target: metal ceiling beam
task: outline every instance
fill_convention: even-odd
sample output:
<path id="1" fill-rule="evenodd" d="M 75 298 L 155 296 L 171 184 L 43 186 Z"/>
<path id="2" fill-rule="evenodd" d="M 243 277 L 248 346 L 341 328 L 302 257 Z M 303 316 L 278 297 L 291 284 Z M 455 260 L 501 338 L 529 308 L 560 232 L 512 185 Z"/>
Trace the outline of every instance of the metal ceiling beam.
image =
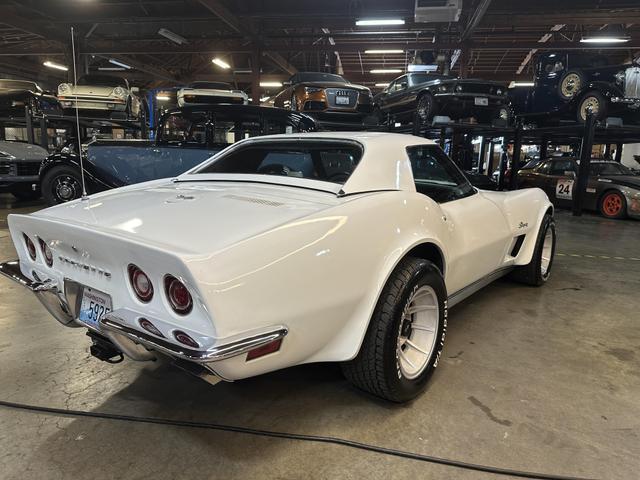
<path id="1" fill-rule="evenodd" d="M 481 0 L 480 4 L 474 11 L 467 25 L 461 35 L 459 40 L 464 41 L 470 38 L 476 28 L 477 28 L 491 3 L 491 0 Z"/>

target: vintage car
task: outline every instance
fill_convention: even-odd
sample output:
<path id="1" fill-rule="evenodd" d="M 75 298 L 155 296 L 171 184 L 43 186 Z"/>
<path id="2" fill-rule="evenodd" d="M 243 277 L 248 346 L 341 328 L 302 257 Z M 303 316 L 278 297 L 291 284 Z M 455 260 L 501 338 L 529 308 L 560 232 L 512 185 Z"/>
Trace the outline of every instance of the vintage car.
<path id="1" fill-rule="evenodd" d="M 598 120 L 602 120 L 609 116 L 620 116 L 625 123 L 640 123 L 640 67 L 637 63 L 625 65 L 611 65 L 607 57 L 602 55 L 567 52 L 555 52 L 540 54 L 535 62 L 534 87 L 517 87 L 510 89 L 511 104 L 515 114 L 529 116 L 532 123 L 541 124 L 564 119 L 583 123 L 590 108 Z"/>
<path id="2" fill-rule="evenodd" d="M 584 209 L 598 211 L 603 217 L 617 219 L 628 217 L 640 219 L 640 177 L 618 162 L 594 159 L 590 161 L 589 176 L 583 203 Z M 575 159 L 559 157 L 545 160 L 532 169 L 521 170 L 518 174 L 518 181 L 520 188 L 535 187 L 543 189 L 554 204 L 561 207 L 571 207 L 573 203 L 573 193 L 579 164 Z"/>
<path id="3" fill-rule="evenodd" d="M 478 123 L 489 124 L 496 122 L 506 124 L 510 118 L 509 100 L 506 87 L 497 82 L 474 79 L 463 79 L 432 73 L 408 73 L 395 79 L 380 93 L 374 97 L 374 114 L 381 124 L 389 125 L 412 122 L 419 125 L 431 125 L 436 116 L 447 117 L 452 120 L 474 117 Z"/>
<path id="4" fill-rule="evenodd" d="M 138 95 L 139 91 L 138 87 L 131 87 L 127 79 L 113 76 L 91 74 L 79 78 L 77 84 L 65 83 L 60 84 L 58 88 L 58 98 L 63 108 L 67 113 L 75 114 L 76 104 L 81 115 L 86 116 L 93 114 L 97 116 L 106 116 L 113 119 L 139 119 L 146 115 L 143 103 Z"/>
<path id="5" fill-rule="evenodd" d="M 340 75 L 316 72 L 301 72 L 296 74 L 283 84 L 287 87 L 274 98 L 274 106 L 302 112 L 309 114 L 323 122 L 352 122 L 361 123 L 372 112 L 373 100 L 370 88 L 350 83 Z"/>
<path id="6" fill-rule="evenodd" d="M 218 104 L 214 105 L 192 106 L 168 110 L 160 119 L 154 140 L 109 140 L 89 141 L 83 151 L 83 162 L 86 191 L 92 193 L 155 179 L 176 176 L 188 170 L 238 140 L 259 135 L 316 131 L 315 121 L 306 115 L 275 108 L 252 106 Z M 43 162 L 39 173 L 42 195 L 49 206 L 80 198 L 82 193 L 81 169 L 76 144 L 72 143 L 66 148 L 50 156 Z"/>
<path id="7" fill-rule="evenodd" d="M 29 107 L 32 114 L 39 115 L 50 114 L 59 115 L 62 111 L 58 100 L 54 94 L 45 91 L 35 82 L 22 80 L 4 79 L 0 79 L 0 117 L 5 118 L 19 118 L 25 116 L 25 108 Z"/>
<path id="8" fill-rule="evenodd" d="M 540 189 L 499 192 L 477 191 L 436 143 L 410 134 L 328 132 L 257 137 L 240 141 L 176 179 L 158 180 L 101 193 L 27 215 L 9 215 L 8 224 L 19 259 L 1 264 L 0 272 L 32 291 L 63 326 L 88 328 L 93 356 L 112 362 L 126 356 L 139 361 L 167 356 L 191 372 L 211 380 L 238 380 L 295 365 L 313 362 L 340 362 L 348 379 L 363 390 L 397 403 L 411 399 L 422 391 L 441 357 L 447 323 L 447 309 L 507 272 L 524 283 L 538 286 L 548 281 L 556 242 L 552 205 Z"/>
<path id="9" fill-rule="evenodd" d="M 178 106 L 217 104 L 235 104 L 246 105 L 250 102 L 248 96 L 244 91 L 233 88 L 229 83 L 219 82 L 197 81 L 192 83 L 187 87 L 178 90 L 177 95 Z"/>
<path id="10" fill-rule="evenodd" d="M 40 197 L 39 180 L 39 171 L 41 164 L 48 156 L 48 152 L 40 146 L 18 141 L 0 141 L 0 191 L 9 192 L 15 196 L 18 200 L 32 200 Z"/>

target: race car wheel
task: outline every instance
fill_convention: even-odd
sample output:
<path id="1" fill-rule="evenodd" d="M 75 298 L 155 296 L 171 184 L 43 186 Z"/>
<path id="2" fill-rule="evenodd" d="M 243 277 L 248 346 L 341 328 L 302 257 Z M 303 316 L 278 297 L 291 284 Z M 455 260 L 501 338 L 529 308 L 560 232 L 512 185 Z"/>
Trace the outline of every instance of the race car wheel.
<path id="1" fill-rule="evenodd" d="M 626 201 L 624 196 L 617 191 L 608 191 L 601 197 L 599 209 L 602 216 L 612 219 L 620 219 L 626 217 Z"/>
<path id="2" fill-rule="evenodd" d="M 602 94 L 596 91 L 590 91 L 585 94 L 580 101 L 577 111 L 577 118 L 578 122 L 585 123 L 588 110 L 590 109 L 597 120 L 601 120 L 605 118 L 607 114 L 607 101 Z"/>
<path id="3" fill-rule="evenodd" d="M 67 202 L 82 197 L 82 184 L 80 174 L 72 168 L 60 165 L 53 168 L 46 173 L 42 181 L 41 189 L 43 197 L 48 205 L 54 205 Z"/>
<path id="4" fill-rule="evenodd" d="M 551 214 L 546 214 L 543 218 L 537 237 L 535 247 L 531 261 L 526 265 L 517 267 L 512 274 L 512 278 L 522 283 L 534 286 L 541 286 L 547 281 L 550 275 L 555 253 L 556 239 L 555 223 Z"/>
<path id="5" fill-rule="evenodd" d="M 359 352 L 354 359 L 342 364 L 344 375 L 358 388 L 377 396 L 393 402 L 405 402 L 417 396 L 424 388 L 438 363 L 445 340 L 447 315 L 446 290 L 442 274 L 434 264 L 422 259 L 407 257 L 401 261 L 389 278 L 378 301 Z"/>

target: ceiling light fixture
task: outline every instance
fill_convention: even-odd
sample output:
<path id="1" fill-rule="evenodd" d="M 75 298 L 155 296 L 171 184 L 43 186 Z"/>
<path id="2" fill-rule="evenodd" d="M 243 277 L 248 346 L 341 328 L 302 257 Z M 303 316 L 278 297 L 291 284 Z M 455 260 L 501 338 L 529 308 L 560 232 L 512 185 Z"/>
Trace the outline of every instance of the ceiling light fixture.
<path id="1" fill-rule="evenodd" d="M 534 86 L 534 82 L 520 81 L 513 81 L 509 84 L 509 88 L 520 87 L 532 87 Z"/>
<path id="2" fill-rule="evenodd" d="M 389 84 L 390 83 L 375 83 L 375 87 L 386 88 Z"/>
<path id="3" fill-rule="evenodd" d="M 167 29 L 163 28 L 160 28 L 157 33 L 162 36 L 179 45 L 188 44 L 188 40 L 181 36 Z"/>
<path id="4" fill-rule="evenodd" d="M 623 25 L 617 25 L 608 25 L 598 31 L 583 33 L 580 43 L 610 44 L 611 43 L 624 43 L 630 41 L 631 38 L 625 29 Z"/>
<path id="5" fill-rule="evenodd" d="M 98 70 L 101 71 L 126 71 L 126 69 L 121 67 L 98 67 Z"/>
<path id="6" fill-rule="evenodd" d="M 125 69 L 131 69 L 132 67 L 124 63 L 118 61 L 114 59 L 109 59 L 109 63 L 121 67 Z"/>
<path id="7" fill-rule="evenodd" d="M 599 44 L 614 43 L 624 43 L 630 41 L 630 37 L 626 36 L 627 37 L 619 37 L 601 36 L 585 37 L 584 35 L 580 41 L 582 43 L 595 43 Z"/>
<path id="8" fill-rule="evenodd" d="M 260 82 L 260 87 L 267 88 L 272 87 L 276 88 L 278 87 L 282 87 L 282 83 L 281 82 L 273 81 L 263 81 L 265 82 Z"/>
<path id="9" fill-rule="evenodd" d="M 372 74 L 393 74 L 402 73 L 402 69 L 373 69 L 369 71 Z"/>
<path id="10" fill-rule="evenodd" d="M 371 50 L 365 50 L 364 54 L 400 54 L 404 53 L 404 50 L 400 49 L 373 49 Z"/>
<path id="11" fill-rule="evenodd" d="M 394 25 L 404 25 L 405 23 L 404 19 L 362 19 L 355 22 L 356 26 L 373 26 Z"/>
<path id="12" fill-rule="evenodd" d="M 49 61 L 45 61 L 43 64 L 44 66 L 55 69 L 64 71 L 68 71 L 68 67 Z"/>
<path id="13" fill-rule="evenodd" d="M 230 67 L 230 65 L 228 63 L 221 59 L 217 57 L 212 59 L 212 63 L 224 69 L 229 69 Z"/>

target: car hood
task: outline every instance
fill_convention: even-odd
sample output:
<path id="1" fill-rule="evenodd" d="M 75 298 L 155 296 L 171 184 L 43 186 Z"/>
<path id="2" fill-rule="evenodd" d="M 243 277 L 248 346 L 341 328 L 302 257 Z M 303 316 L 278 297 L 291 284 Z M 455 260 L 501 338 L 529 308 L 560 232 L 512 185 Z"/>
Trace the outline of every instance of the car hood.
<path id="1" fill-rule="evenodd" d="M 29 144 L 20 142 L 0 141 L 0 151 L 10 155 L 14 157 L 18 160 L 44 160 L 48 155 L 47 150 L 37 145 Z"/>
<path id="2" fill-rule="evenodd" d="M 339 200 L 334 195 L 289 187 L 233 182 L 173 182 L 161 180 L 114 190 L 93 196 L 85 200 L 78 200 L 36 212 L 35 216 L 60 222 L 80 225 L 130 239 L 143 244 L 190 254 L 211 254 L 242 241 L 274 229 L 283 228 L 309 215 L 337 204 Z"/>
<path id="3" fill-rule="evenodd" d="M 348 84 L 337 82 L 304 82 L 304 83 L 295 84 L 295 88 L 302 88 L 306 86 L 314 87 L 327 88 L 335 88 L 354 89 L 363 92 L 370 92 L 369 88 L 361 85 L 353 84 Z"/>
<path id="4" fill-rule="evenodd" d="M 606 180 L 618 185 L 629 187 L 637 189 L 640 189 L 640 176 L 628 175 L 614 175 L 612 176 L 603 176 L 599 177 L 599 180 Z"/>

